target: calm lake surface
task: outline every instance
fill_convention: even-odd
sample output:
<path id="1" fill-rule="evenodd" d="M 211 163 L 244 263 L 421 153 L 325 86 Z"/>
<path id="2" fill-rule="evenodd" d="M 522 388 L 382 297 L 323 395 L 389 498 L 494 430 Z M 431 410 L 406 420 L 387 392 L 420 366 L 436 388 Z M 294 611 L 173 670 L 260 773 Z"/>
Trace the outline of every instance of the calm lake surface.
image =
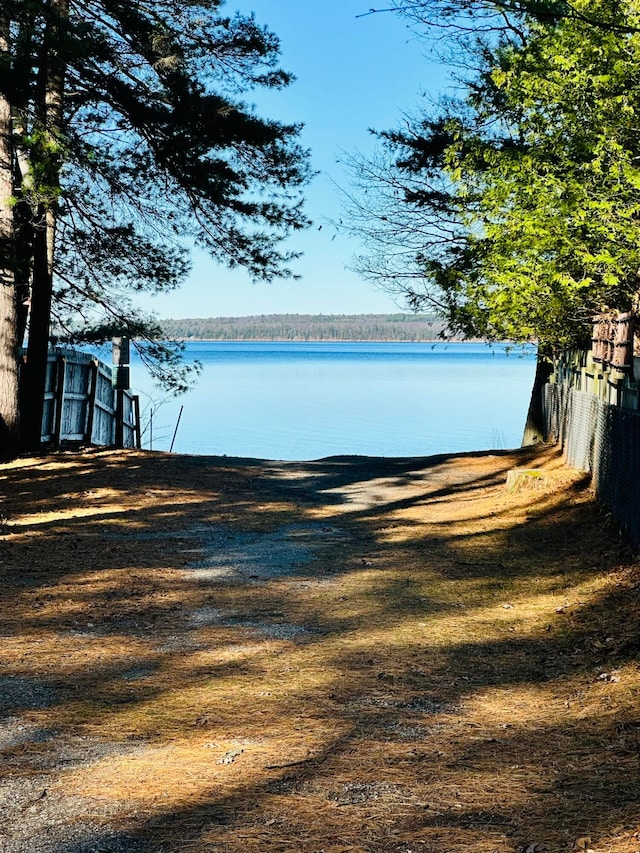
<path id="1" fill-rule="evenodd" d="M 151 384 L 139 362 L 132 363 L 132 386 L 141 396 L 144 447 L 168 451 L 183 406 L 173 449 L 177 453 L 237 456 L 287 460 L 311 460 L 333 455 L 352 454 L 394 457 L 519 447 L 535 370 L 535 351 L 511 350 L 504 345 L 424 343 L 189 342 L 186 351 L 187 360 L 199 359 L 204 368 L 195 388 L 180 398 L 166 398 Z"/>

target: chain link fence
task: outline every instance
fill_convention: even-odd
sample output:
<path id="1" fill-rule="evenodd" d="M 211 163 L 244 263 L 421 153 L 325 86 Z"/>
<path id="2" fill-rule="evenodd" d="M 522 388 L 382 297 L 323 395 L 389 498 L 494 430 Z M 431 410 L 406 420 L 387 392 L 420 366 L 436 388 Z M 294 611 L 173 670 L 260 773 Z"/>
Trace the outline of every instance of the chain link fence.
<path id="1" fill-rule="evenodd" d="M 547 384 L 544 390 L 544 409 L 547 440 L 560 443 L 565 453 L 568 464 L 580 470 L 591 473 L 593 486 L 598 497 L 609 509 L 636 546 L 640 544 L 640 412 L 622 408 L 606 402 L 594 394 L 569 388 L 564 384 Z"/>

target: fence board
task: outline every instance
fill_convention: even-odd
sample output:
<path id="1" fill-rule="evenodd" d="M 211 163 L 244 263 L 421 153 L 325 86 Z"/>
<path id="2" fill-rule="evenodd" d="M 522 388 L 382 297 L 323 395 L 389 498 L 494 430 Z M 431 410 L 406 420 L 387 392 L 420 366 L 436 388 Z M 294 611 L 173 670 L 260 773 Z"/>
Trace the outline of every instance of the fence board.
<path id="1" fill-rule="evenodd" d="M 42 425 L 41 430 L 42 441 L 49 442 L 53 440 L 55 429 L 55 396 L 57 376 L 57 353 L 51 353 L 48 358 L 46 371 L 45 384 L 45 390 Z"/>

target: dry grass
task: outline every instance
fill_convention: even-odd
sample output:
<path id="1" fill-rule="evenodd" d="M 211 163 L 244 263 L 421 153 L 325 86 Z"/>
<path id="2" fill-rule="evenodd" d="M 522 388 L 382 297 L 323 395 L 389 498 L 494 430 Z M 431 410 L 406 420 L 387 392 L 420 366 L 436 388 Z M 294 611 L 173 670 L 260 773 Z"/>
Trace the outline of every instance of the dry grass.
<path id="1" fill-rule="evenodd" d="M 640 851 L 640 686 L 637 571 L 631 555 L 593 501 L 583 476 L 566 469 L 555 450 L 537 452 L 413 460 L 328 460 L 323 463 L 271 464 L 144 454 L 93 453 L 26 460 L 0 468 L 5 521 L 0 546 L 3 573 L 0 709 L 4 716 L 52 737 L 24 739 L 3 749 L 4 780 L 37 778 L 52 798 L 73 798 L 78 818 L 89 819 L 125 831 L 144 850 L 214 853 L 342 853 L 508 853 L 592 849 L 601 853 Z M 55 762 L 56 744 L 74 737 L 106 747 L 79 760 Z M 505 488 L 510 469 L 540 470 L 535 489 Z M 70 838 L 75 817 L 66 811 Z"/>

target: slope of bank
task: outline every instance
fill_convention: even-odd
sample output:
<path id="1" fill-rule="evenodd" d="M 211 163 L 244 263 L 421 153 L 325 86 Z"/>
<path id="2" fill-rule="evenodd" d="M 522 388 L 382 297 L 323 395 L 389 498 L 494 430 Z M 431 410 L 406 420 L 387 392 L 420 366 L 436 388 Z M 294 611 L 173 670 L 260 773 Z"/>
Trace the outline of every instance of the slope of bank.
<path id="1" fill-rule="evenodd" d="M 587 850 L 631 853 L 640 849 L 640 671 L 638 667 L 638 574 L 632 556 L 595 503 L 583 475 L 567 469 L 554 449 L 416 459 L 333 458 L 317 462 L 291 463 L 139 453 L 94 452 L 27 459 L 0 467 L 2 481 L 0 701 L 0 849 L 5 853 L 87 853 L 100 850 L 115 853 L 321 853 L 490 853 Z M 537 472 L 509 481 L 513 468 Z"/>

